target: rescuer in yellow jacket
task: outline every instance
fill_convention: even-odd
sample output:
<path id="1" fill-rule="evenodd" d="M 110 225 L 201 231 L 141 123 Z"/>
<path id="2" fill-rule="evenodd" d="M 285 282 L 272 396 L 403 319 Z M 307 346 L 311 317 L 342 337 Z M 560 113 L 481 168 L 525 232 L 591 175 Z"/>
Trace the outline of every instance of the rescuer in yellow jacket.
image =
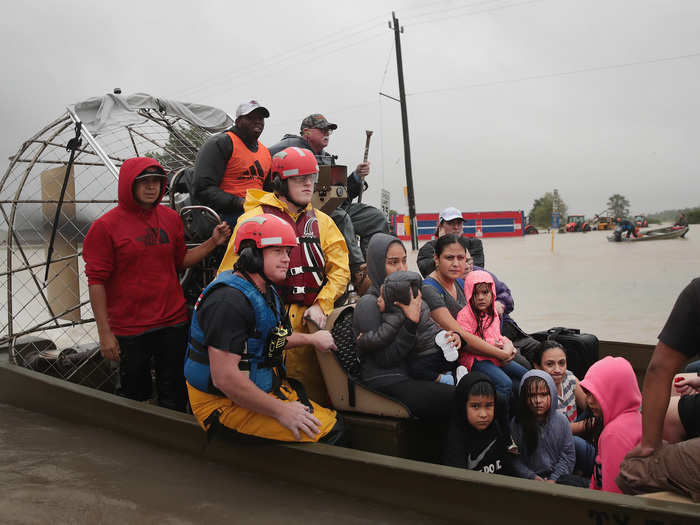
<path id="1" fill-rule="evenodd" d="M 274 194 L 258 190 L 248 190 L 244 207 L 246 213 L 239 219 L 238 224 L 251 217 L 265 213 L 273 214 L 287 221 L 294 228 L 300 245 L 292 250 L 287 278 L 283 284 L 278 286 L 282 299 L 289 309 L 290 320 L 294 331 L 308 333 L 311 326 L 325 327 L 327 315 L 332 311 L 335 301 L 345 292 L 350 276 L 347 247 L 344 238 L 331 218 L 310 204 L 318 174 L 318 166 L 312 151 L 291 146 L 273 156 L 271 172 Z M 288 350 L 286 363 L 287 375 L 302 382 L 310 398 L 323 402 L 327 398 L 325 386 L 314 350 L 311 345 Z M 230 242 L 218 272 L 232 269 L 237 259 L 233 242 Z"/>

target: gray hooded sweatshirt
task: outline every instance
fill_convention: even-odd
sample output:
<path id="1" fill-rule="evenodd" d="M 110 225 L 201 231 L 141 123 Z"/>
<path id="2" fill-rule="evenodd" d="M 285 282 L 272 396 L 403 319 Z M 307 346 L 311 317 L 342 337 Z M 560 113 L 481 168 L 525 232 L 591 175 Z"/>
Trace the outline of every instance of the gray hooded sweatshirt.
<path id="1" fill-rule="evenodd" d="M 383 349 L 375 349 L 363 348 L 361 344 L 357 344 L 357 350 L 360 358 L 362 379 L 371 387 L 382 387 L 409 379 L 406 361 L 406 357 L 415 349 L 417 324 L 406 318 L 392 343 Z M 381 325 L 382 315 L 377 305 L 380 287 L 386 277 L 385 262 L 387 250 L 392 243 L 401 241 L 390 235 L 382 233 L 377 233 L 372 238 L 368 246 L 367 259 L 368 273 L 372 284 L 368 291 L 358 302 L 356 306 L 353 321 L 353 329 L 356 337 L 362 334 L 377 331 Z"/>
<path id="2" fill-rule="evenodd" d="M 547 419 L 544 423 L 537 425 L 538 435 L 538 442 L 537 447 L 533 452 L 526 449 L 523 427 L 518 421 L 516 417 L 511 420 L 511 433 L 520 450 L 520 455 L 514 459 L 512 467 L 518 477 L 529 479 L 534 479 L 536 475 L 556 481 L 563 475 L 572 473 L 575 463 L 575 450 L 569 422 L 567 417 L 557 411 L 558 397 L 556 387 L 550 375 L 542 370 L 530 370 L 522 377 L 519 387 L 521 396 L 523 395 L 522 388 L 527 378 L 534 376 L 543 378 L 549 387 L 551 403 Z"/>

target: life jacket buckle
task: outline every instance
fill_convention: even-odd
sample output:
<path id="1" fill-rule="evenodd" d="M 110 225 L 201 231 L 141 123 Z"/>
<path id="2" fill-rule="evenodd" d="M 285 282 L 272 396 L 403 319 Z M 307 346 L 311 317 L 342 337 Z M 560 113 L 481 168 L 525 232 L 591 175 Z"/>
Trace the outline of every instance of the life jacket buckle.
<path id="1" fill-rule="evenodd" d="M 303 294 L 306 292 L 306 288 L 302 286 L 293 286 L 292 289 L 291 294 L 294 295 L 299 294 Z"/>
<path id="2" fill-rule="evenodd" d="M 296 266 L 298 267 L 293 267 L 288 269 L 288 273 L 290 276 L 294 276 L 299 275 L 303 273 L 303 268 L 300 266 Z"/>

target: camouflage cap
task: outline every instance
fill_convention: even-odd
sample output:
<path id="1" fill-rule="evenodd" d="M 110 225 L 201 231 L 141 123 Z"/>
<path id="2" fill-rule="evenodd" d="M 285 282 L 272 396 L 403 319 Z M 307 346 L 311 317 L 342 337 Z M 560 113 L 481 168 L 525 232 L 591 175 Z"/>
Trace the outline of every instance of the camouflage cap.
<path id="1" fill-rule="evenodd" d="M 307 128 L 328 129 L 334 130 L 338 128 L 337 124 L 329 123 L 325 117 L 321 114 L 312 114 L 303 119 L 300 128 L 300 132 Z"/>

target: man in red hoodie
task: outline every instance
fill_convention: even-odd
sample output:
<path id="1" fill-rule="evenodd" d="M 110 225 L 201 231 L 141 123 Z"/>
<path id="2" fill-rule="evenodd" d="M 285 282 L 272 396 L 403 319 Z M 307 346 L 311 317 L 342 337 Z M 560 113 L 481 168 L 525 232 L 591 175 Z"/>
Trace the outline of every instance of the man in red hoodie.
<path id="1" fill-rule="evenodd" d="M 224 223 L 217 226 L 210 239 L 190 251 L 186 250 L 183 224 L 177 212 L 159 204 L 165 192 L 167 179 L 164 169 L 155 159 L 140 157 L 126 160 L 120 168 L 118 187 L 118 205 L 93 223 L 84 241 L 83 250 L 91 304 L 98 329 L 101 353 L 105 358 L 120 362 L 121 385 L 118 394 L 127 398 L 143 401 L 151 398 L 151 358 L 154 357 L 159 406 L 184 411 L 186 404 L 186 394 L 183 370 L 187 336 L 187 314 L 184 296 L 177 275 L 177 271 L 196 264 L 217 246 L 225 243 L 230 235 L 230 228 Z"/>

